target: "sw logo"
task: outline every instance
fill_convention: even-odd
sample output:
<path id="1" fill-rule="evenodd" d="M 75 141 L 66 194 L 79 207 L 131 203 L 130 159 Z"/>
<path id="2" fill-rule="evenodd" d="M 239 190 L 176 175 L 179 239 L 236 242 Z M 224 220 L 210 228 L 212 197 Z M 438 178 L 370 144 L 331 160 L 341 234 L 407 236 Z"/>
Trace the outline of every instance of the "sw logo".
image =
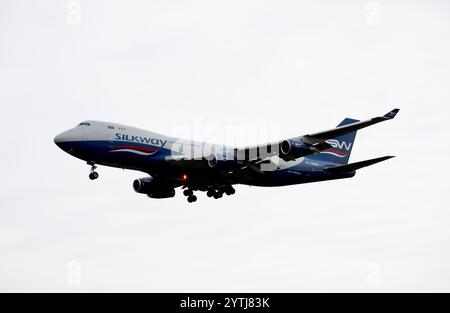
<path id="1" fill-rule="evenodd" d="M 349 156 L 349 153 L 341 150 L 343 150 L 350 151 L 352 146 L 352 142 L 339 141 L 335 139 L 330 139 L 325 141 L 332 147 L 332 148 L 322 151 L 321 153 L 329 154 L 340 158 L 344 158 Z"/>
<path id="2" fill-rule="evenodd" d="M 347 143 L 347 142 L 344 141 L 340 142 L 338 140 L 334 139 L 328 139 L 330 140 L 326 140 L 326 143 L 330 144 L 333 148 L 338 149 L 342 149 L 340 150 L 346 149 L 344 150 L 350 151 L 352 144 L 352 142 Z"/>

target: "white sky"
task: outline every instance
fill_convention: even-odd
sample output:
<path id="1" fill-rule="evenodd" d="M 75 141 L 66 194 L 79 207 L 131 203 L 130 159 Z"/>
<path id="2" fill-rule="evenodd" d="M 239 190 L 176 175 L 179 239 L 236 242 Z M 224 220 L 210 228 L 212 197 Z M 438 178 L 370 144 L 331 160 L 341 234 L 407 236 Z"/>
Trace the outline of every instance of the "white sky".
<path id="1" fill-rule="evenodd" d="M 450 197 L 447 183 L 450 129 L 450 5 L 448 1 L 288 1 L 93 1 L 38 1 L 4 0 L 0 2 L 0 110 L 2 125 L 0 216 L 0 291 L 44 290 L 247 291 L 293 291 L 450 290 Z M 88 181 L 89 166 L 61 151 L 53 142 L 54 135 L 86 119 L 99 119 L 128 124 L 171 135 L 181 129 L 192 128 L 185 136 L 223 143 L 225 135 L 207 129 L 269 129 L 267 138 L 279 139 L 333 127 L 345 117 L 368 118 L 386 113 L 396 106 L 402 110 L 396 119 L 359 132 L 351 161 L 393 154 L 396 158 L 360 171 L 354 179 L 269 189 L 238 185 L 236 195 L 216 200 L 200 195 L 196 204 L 189 204 L 181 194 L 170 200 L 153 200 L 132 191 L 132 179 L 145 176 L 141 173 L 101 167 L 99 181 Z"/>

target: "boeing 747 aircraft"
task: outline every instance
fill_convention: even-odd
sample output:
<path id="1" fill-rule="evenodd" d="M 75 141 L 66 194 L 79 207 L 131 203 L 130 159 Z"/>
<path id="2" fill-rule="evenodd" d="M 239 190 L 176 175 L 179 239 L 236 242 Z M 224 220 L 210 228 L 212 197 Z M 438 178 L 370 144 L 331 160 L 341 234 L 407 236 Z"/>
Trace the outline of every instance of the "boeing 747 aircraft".
<path id="1" fill-rule="evenodd" d="M 381 122 L 393 119 L 400 110 L 395 109 L 385 115 L 363 121 L 347 118 L 342 121 L 336 128 L 257 146 L 237 148 L 192 141 L 170 137 L 137 128 L 114 123 L 95 121 L 86 121 L 71 129 L 56 136 L 54 142 L 64 151 L 86 162 L 91 166 L 90 179 L 95 180 L 99 176 L 95 169 L 100 165 L 141 171 L 149 175 L 133 182 L 134 190 L 151 198 L 174 198 L 176 188 L 181 187 L 189 203 L 197 201 L 194 191 L 205 191 L 208 197 L 221 198 L 223 194 L 230 195 L 236 193 L 232 185 L 240 184 L 271 187 L 347 178 L 353 177 L 358 169 L 392 158 L 391 155 L 348 164 L 357 130 Z"/>

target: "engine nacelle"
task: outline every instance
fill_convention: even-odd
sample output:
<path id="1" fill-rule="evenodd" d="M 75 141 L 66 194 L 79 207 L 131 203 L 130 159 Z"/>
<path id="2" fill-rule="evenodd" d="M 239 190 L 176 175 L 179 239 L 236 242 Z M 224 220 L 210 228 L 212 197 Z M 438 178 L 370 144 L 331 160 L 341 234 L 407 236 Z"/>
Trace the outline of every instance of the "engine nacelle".
<path id="1" fill-rule="evenodd" d="M 158 182 L 152 177 L 145 177 L 138 179 L 134 180 L 133 185 L 134 190 L 138 193 L 147 194 L 151 198 L 167 198 L 174 197 L 175 193 L 174 188 Z"/>
<path id="2" fill-rule="evenodd" d="M 302 157 L 313 153 L 316 152 L 316 151 L 312 145 L 307 144 L 300 141 L 292 140 L 284 140 L 279 144 L 280 154 L 281 158 L 286 159 L 294 159 Z"/>
<path id="3" fill-rule="evenodd" d="M 150 177 L 145 177 L 143 178 L 142 178 L 134 180 L 133 184 L 133 188 L 137 193 L 141 193 L 146 194 L 151 191 L 155 190 L 155 185 L 154 178 Z"/>
<path id="4" fill-rule="evenodd" d="M 164 191 L 152 192 L 147 194 L 148 197 L 158 199 L 166 198 L 170 198 L 175 196 L 175 190 L 172 188 Z"/>
<path id="5" fill-rule="evenodd" d="M 226 160 L 218 158 L 216 154 L 212 154 L 206 158 L 207 161 L 210 168 L 230 168 L 234 166 L 236 166 L 236 162 L 233 161 L 235 160 Z"/>

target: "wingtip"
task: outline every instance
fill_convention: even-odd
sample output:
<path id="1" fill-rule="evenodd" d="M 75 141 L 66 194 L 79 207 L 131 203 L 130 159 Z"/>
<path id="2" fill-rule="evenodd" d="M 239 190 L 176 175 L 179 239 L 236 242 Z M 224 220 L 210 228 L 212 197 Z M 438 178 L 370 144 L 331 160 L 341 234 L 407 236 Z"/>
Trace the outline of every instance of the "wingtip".
<path id="1" fill-rule="evenodd" d="M 386 156 L 379 158 L 383 161 L 384 161 L 397 157 L 395 156 Z"/>
<path id="2" fill-rule="evenodd" d="M 379 162 L 385 161 L 396 157 L 394 156 L 384 156 L 383 157 L 375 158 L 380 161 Z"/>
<path id="3" fill-rule="evenodd" d="M 396 118 L 395 117 L 398 113 L 401 110 L 398 108 L 396 108 L 394 109 L 383 116 L 384 117 L 390 119 Z"/>

